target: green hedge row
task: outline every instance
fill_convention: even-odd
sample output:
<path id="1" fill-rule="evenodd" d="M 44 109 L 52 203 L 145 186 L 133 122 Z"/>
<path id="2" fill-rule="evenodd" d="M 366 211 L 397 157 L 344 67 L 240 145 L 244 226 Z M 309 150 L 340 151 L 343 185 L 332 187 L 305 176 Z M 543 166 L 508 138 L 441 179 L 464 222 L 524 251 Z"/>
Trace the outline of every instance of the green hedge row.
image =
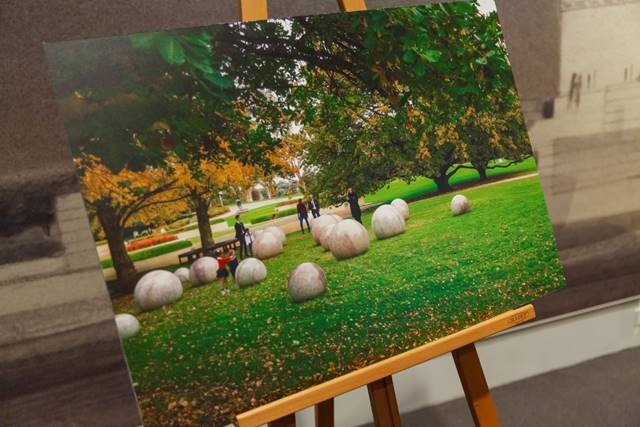
<path id="1" fill-rule="evenodd" d="M 165 244 L 140 250 L 130 254 L 130 258 L 135 262 L 145 260 L 191 246 L 192 242 L 185 240 L 178 240 Z M 111 258 L 100 261 L 102 268 L 109 268 L 114 266 Z"/>
<path id="2" fill-rule="evenodd" d="M 252 219 L 251 222 L 252 224 L 256 224 L 277 218 L 281 218 L 298 213 L 296 208 L 292 208 L 284 210 L 277 212 L 271 214 L 259 216 Z"/>

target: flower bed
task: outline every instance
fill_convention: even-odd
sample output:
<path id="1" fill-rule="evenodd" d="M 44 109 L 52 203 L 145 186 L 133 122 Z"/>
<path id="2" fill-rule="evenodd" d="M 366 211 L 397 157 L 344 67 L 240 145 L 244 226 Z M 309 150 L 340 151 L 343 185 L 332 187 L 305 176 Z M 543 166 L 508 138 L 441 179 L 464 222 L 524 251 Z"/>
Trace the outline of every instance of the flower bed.
<path id="1" fill-rule="evenodd" d="M 177 240 L 177 235 L 159 235 L 161 236 L 156 236 L 140 239 L 132 242 L 127 245 L 126 248 L 128 252 L 137 250 L 176 240 Z"/>

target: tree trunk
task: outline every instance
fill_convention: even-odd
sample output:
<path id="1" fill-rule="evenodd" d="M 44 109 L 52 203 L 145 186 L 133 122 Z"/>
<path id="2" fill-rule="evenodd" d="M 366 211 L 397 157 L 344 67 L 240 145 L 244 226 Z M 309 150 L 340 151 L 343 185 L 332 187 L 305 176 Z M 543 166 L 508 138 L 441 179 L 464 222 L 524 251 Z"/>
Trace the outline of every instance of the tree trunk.
<path id="1" fill-rule="evenodd" d="M 195 206 L 196 215 L 201 242 L 201 247 L 204 248 L 212 246 L 214 241 L 211 229 L 210 218 L 208 212 L 209 204 L 207 200 L 197 193 L 192 193 L 192 200 Z"/>
<path id="2" fill-rule="evenodd" d="M 438 193 L 445 193 L 453 190 L 449 183 L 449 177 L 446 173 L 443 173 L 439 176 L 432 178 L 436 184 Z"/>
<path id="3" fill-rule="evenodd" d="M 488 179 L 487 174 L 487 164 L 473 164 L 474 168 L 475 168 L 479 175 L 479 179 L 482 181 L 486 181 Z"/>
<path id="4" fill-rule="evenodd" d="M 138 276 L 133 262 L 129 256 L 126 249 L 124 235 L 124 227 L 121 226 L 119 217 L 114 208 L 107 204 L 101 204 L 97 209 L 97 216 L 104 230 L 114 268 L 116 272 L 117 278 L 121 285 L 123 290 L 127 293 L 133 292 Z"/>

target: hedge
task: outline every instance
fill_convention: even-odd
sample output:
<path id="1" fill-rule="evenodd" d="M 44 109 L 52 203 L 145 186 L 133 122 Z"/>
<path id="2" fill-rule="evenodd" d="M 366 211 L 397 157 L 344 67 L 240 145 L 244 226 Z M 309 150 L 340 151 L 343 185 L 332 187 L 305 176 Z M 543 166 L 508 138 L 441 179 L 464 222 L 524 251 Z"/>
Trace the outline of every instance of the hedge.
<path id="1" fill-rule="evenodd" d="M 251 220 L 251 224 L 256 224 L 274 219 L 289 216 L 297 213 L 297 208 L 292 208 L 284 210 L 278 212 L 274 212 L 270 214 L 256 217 Z"/>
<path id="2" fill-rule="evenodd" d="M 191 246 L 192 242 L 188 240 L 179 240 L 164 245 L 152 247 L 150 248 L 138 251 L 129 255 L 132 261 L 135 262 L 145 260 Z M 113 267 L 112 259 L 108 258 L 100 261 L 102 268 L 108 268 Z"/>

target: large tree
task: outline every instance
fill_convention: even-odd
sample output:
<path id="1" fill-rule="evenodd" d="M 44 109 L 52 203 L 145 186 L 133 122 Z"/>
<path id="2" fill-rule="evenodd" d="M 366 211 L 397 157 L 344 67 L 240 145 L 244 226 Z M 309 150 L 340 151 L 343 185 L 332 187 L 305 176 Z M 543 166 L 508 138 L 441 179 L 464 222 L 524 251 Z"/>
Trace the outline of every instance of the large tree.
<path id="1" fill-rule="evenodd" d="M 407 163 L 414 159 L 413 174 L 433 178 L 441 191 L 449 191 L 449 178 L 477 151 L 468 149 L 471 144 L 486 144 L 487 138 L 468 138 L 468 130 L 460 125 L 468 110 L 473 110 L 481 114 L 504 113 L 519 109 L 516 103 L 495 110 L 487 95 L 513 91 L 513 80 L 496 14 L 484 15 L 477 11 L 477 3 L 457 3 L 336 15 L 329 20 L 322 17 L 297 18 L 290 22 L 272 21 L 224 26 L 216 35 L 217 53 L 223 57 L 222 66 L 235 76 L 242 85 L 270 89 L 285 99 L 290 115 L 297 112 L 305 125 L 313 125 L 323 110 L 335 107 L 338 98 L 353 99 L 355 104 L 369 103 L 370 110 L 381 104 L 388 108 L 387 117 L 357 116 L 348 108 L 340 108 L 332 115 L 343 127 L 322 125 L 323 142 L 333 139 L 344 140 L 344 128 L 359 128 L 377 136 L 369 144 L 381 143 L 407 147 L 405 161 L 386 169 L 390 172 L 407 171 Z M 509 138 L 493 138 L 494 143 L 509 145 Z M 378 174 L 370 179 L 389 180 L 392 176 Z M 345 159 L 347 164 L 358 164 L 358 158 Z M 411 133 L 403 132 L 402 126 L 412 129 Z M 334 98 L 326 97 L 324 93 L 334 93 Z M 362 125 L 362 120 L 368 121 L 367 127 Z M 347 136 L 354 142 L 355 134 Z"/>
<path id="2" fill-rule="evenodd" d="M 271 119 L 278 124 L 279 115 L 262 94 L 240 92 L 231 77 L 222 73 L 213 50 L 212 40 L 215 28 L 164 33 L 144 33 L 127 38 L 74 43 L 73 49 L 64 49 L 51 54 L 50 59 L 56 72 L 53 79 L 63 112 L 73 154 L 79 161 L 79 174 L 91 176 L 93 163 L 87 163 L 86 158 L 99 159 L 101 176 L 119 177 L 128 174 L 163 170 L 164 176 L 171 176 L 177 159 L 187 165 L 193 177 L 202 177 L 201 162 L 221 163 L 235 158 L 248 164 L 260 162 L 277 142 L 272 136 Z M 119 279 L 128 284 L 135 275 L 133 264 L 124 250 L 123 238 L 124 228 L 134 213 L 129 210 L 138 205 L 137 201 L 124 205 L 119 197 L 89 197 L 84 194 L 87 204 L 95 207 L 96 214 L 105 231 Z M 139 202 L 160 197 L 163 192 L 175 190 L 178 182 L 139 180 L 134 189 Z M 204 245 L 212 241 L 203 193 L 199 191 L 189 194 L 195 205 Z M 268 118 L 259 121 L 255 117 Z"/>
<path id="3" fill-rule="evenodd" d="M 174 218 L 186 209 L 185 197 L 176 185 L 177 180 L 164 169 L 149 167 L 141 171 L 132 171 L 126 168 L 114 173 L 95 156 L 82 156 L 76 160 L 86 207 L 91 215 L 95 215 L 105 234 L 116 274 L 121 283 L 132 291 L 137 275 L 134 265 L 127 253 L 125 245 L 124 231 L 126 227 L 138 222 L 148 223 L 159 222 Z"/>

